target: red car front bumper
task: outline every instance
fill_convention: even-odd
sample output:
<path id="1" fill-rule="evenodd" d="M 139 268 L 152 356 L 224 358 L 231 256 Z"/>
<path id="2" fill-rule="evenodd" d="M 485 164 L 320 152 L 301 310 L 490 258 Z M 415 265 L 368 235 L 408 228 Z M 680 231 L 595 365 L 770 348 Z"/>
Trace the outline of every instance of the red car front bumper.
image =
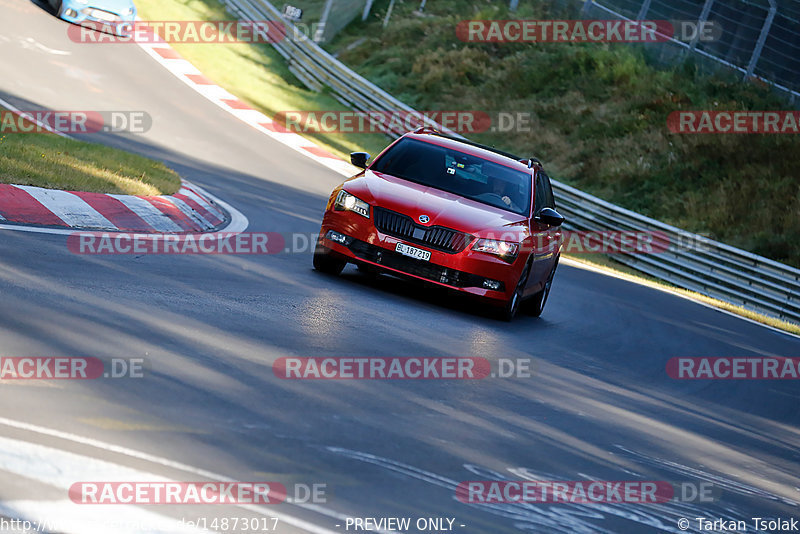
<path id="1" fill-rule="evenodd" d="M 443 252 L 412 241 L 382 233 L 376 228 L 374 217 L 367 218 L 351 211 L 340 211 L 330 208 L 325 212 L 319 236 L 319 243 L 331 252 L 344 258 L 349 262 L 371 265 L 387 272 L 406 276 L 486 299 L 494 305 L 503 305 L 511 296 L 520 277 L 526 258 L 521 255 L 511 264 L 498 257 L 471 250 L 471 244 L 461 251 L 454 253 Z M 398 242 L 431 252 L 430 260 L 426 261 L 409 257 L 396 252 Z M 344 244 L 326 238 L 327 233 L 332 230 L 348 238 Z M 486 280 L 502 282 L 500 290 L 487 289 L 484 285 Z"/>

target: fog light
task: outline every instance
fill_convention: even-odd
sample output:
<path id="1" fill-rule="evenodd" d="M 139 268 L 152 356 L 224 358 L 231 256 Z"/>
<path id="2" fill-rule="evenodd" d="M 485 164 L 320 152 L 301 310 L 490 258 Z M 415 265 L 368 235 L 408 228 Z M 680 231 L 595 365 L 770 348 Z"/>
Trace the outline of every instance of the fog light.
<path id="1" fill-rule="evenodd" d="M 494 280 L 489 279 L 485 279 L 483 282 L 483 287 L 487 289 L 494 290 L 500 290 L 502 286 L 502 282 Z"/>
<path id="2" fill-rule="evenodd" d="M 73 17 L 73 18 L 78 16 L 78 13 L 74 10 L 70 8 L 68 9 L 67 9 L 65 14 L 69 17 Z"/>
<path id="3" fill-rule="evenodd" d="M 326 233 L 325 237 L 330 240 L 343 245 L 348 245 L 352 239 L 346 235 L 330 230 Z"/>

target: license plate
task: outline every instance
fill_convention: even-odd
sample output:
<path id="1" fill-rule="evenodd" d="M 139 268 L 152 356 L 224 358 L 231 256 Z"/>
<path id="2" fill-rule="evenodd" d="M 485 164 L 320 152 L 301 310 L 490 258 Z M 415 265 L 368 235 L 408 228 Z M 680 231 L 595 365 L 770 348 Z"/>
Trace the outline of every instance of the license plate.
<path id="1" fill-rule="evenodd" d="M 429 261 L 431 256 L 431 252 L 421 249 L 407 245 L 403 243 L 397 243 L 396 247 L 396 251 L 401 254 L 420 260 Z"/>
<path id="2" fill-rule="evenodd" d="M 117 16 L 111 13 L 99 10 L 92 10 L 92 16 L 98 19 L 111 22 L 116 20 Z"/>

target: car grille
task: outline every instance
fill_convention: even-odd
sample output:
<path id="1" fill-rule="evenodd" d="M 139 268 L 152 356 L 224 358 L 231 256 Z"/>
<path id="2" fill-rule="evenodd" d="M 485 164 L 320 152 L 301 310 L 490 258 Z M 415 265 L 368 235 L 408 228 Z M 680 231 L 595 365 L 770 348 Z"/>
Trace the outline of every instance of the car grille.
<path id="1" fill-rule="evenodd" d="M 359 258 L 418 277 L 456 287 L 482 287 L 485 278 L 477 275 L 444 267 L 425 261 L 405 256 L 391 250 L 386 249 L 358 240 L 353 240 L 348 248 Z"/>
<path id="2" fill-rule="evenodd" d="M 469 234 L 439 226 L 425 227 L 414 223 L 412 217 L 382 208 L 375 207 L 373 210 L 376 228 L 385 234 L 429 247 L 447 253 L 457 253 L 463 251 L 470 243 L 473 237 Z"/>

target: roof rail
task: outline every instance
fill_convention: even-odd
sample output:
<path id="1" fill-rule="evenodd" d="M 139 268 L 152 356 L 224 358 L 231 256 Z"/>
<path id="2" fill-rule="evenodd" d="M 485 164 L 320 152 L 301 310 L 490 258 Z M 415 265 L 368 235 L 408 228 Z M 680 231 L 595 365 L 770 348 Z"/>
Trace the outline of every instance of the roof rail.
<path id="1" fill-rule="evenodd" d="M 528 168 L 532 168 L 535 165 L 540 168 L 543 168 L 543 165 L 539 159 L 535 157 L 530 157 L 532 158 L 524 159 L 524 158 L 519 160 L 520 162 L 525 163 L 527 164 Z"/>

